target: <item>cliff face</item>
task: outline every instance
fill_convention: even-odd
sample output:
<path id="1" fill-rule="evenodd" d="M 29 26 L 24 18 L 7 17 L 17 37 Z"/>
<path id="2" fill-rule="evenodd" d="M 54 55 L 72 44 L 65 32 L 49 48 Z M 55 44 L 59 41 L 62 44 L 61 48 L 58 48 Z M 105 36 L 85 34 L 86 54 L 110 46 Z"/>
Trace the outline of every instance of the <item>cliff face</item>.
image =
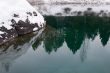
<path id="1" fill-rule="evenodd" d="M 0 44 L 4 44 L 3 43 L 8 41 L 18 36 L 18 35 L 27 34 L 25 33 L 30 33 L 30 32 L 38 30 L 44 27 L 44 22 L 45 24 L 43 16 L 38 12 L 25 0 L 16 0 L 18 1 L 12 0 L 1 0 L 0 3 L 0 15 L 1 13 L 0 18 Z"/>

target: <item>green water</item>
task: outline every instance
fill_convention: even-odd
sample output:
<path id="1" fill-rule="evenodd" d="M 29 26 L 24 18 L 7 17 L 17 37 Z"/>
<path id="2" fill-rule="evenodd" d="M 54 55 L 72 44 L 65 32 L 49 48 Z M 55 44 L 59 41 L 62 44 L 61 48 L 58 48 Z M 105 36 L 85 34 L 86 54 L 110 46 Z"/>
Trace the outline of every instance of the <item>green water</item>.
<path id="1" fill-rule="evenodd" d="M 29 34 L 18 38 L 12 43 L 5 46 L 2 47 L 6 49 L 1 50 L 0 56 L 0 66 L 1 73 L 7 72 L 8 73 L 110 73 L 110 43 L 109 39 L 110 35 L 110 18 L 105 18 L 107 17 L 102 18 L 96 17 L 57 17 L 49 16 L 44 18 L 47 22 L 47 25 L 43 32 L 36 38 L 37 34 Z M 35 39 L 32 41 L 33 37 Z"/>

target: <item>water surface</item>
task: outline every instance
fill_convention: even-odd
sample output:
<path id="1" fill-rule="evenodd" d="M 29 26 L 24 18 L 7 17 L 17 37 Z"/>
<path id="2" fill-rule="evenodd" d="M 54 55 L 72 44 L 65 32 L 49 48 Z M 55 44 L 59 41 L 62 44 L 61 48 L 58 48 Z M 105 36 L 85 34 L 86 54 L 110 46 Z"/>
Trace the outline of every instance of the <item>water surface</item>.
<path id="1" fill-rule="evenodd" d="M 47 20 L 47 25 L 43 32 L 39 34 L 39 33 L 30 34 L 23 36 L 20 37 L 10 43 L 11 44 L 7 43 L 6 45 L 1 46 L 0 53 L 0 73 L 109 73 L 110 71 L 110 43 L 109 39 L 110 35 L 110 18 L 104 17 L 104 18 L 88 16 L 89 17 L 83 16 L 71 17 L 61 17 L 45 16 L 46 22 Z"/>

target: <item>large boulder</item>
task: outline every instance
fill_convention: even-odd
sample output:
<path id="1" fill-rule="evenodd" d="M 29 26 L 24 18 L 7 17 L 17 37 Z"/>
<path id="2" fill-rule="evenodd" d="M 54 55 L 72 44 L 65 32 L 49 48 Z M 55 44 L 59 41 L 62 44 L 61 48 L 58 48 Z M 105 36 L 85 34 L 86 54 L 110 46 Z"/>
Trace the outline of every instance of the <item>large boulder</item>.
<path id="1" fill-rule="evenodd" d="M 25 0 L 16 0 L 18 1 L 14 0 L 0 0 L 0 15 L 1 13 L 0 20 L 0 44 L 2 44 L 7 41 L 16 37 L 19 35 L 20 35 L 32 32 L 32 31 L 36 31 L 44 27 L 45 22 L 43 16 L 38 12 Z"/>

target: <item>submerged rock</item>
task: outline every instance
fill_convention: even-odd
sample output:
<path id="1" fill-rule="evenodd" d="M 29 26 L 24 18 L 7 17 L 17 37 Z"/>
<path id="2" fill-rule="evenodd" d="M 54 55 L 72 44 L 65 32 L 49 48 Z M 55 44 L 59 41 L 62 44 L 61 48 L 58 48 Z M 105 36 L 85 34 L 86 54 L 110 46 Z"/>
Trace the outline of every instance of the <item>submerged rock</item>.
<path id="1" fill-rule="evenodd" d="M 19 35 L 21 35 L 32 32 L 32 31 L 36 31 L 44 27 L 45 23 L 43 16 L 38 12 L 25 0 L 16 0 L 18 1 L 12 0 L 1 0 L 0 3 L 1 3 L 0 6 L 0 15 L 1 13 L 0 20 L 0 45 L 4 43 L 5 42 L 9 41 L 9 40 L 14 38 L 18 36 Z"/>

